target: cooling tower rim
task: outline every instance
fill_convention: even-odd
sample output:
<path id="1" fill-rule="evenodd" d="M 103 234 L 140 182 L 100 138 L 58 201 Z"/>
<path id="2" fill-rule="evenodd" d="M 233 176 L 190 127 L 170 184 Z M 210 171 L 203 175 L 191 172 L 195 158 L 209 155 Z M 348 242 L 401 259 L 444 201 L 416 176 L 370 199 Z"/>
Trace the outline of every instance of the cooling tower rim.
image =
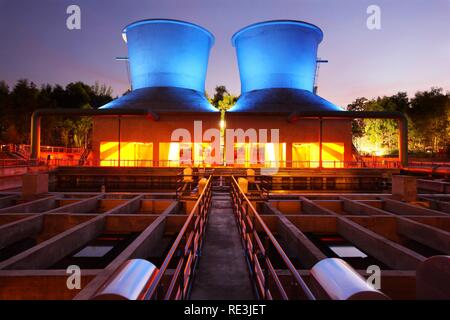
<path id="1" fill-rule="evenodd" d="M 157 19 L 145 19 L 136 21 L 129 24 L 124 27 L 122 31 L 122 36 L 125 42 L 127 42 L 127 38 L 126 34 L 128 30 L 134 27 L 146 24 L 159 23 L 172 24 L 176 24 L 190 27 L 194 28 L 203 32 L 210 38 L 211 42 L 211 46 L 213 46 L 215 42 L 215 38 L 214 36 L 210 31 L 203 27 L 199 25 L 185 21 L 181 20 L 156 18 Z"/>
<path id="2" fill-rule="evenodd" d="M 242 28 L 235 33 L 234 34 L 231 39 L 232 45 L 235 47 L 236 40 L 241 34 L 250 30 L 271 25 L 293 25 L 297 26 L 306 27 L 316 32 L 318 38 L 318 42 L 321 42 L 323 38 L 323 31 L 317 26 L 313 24 L 304 21 L 298 20 L 269 20 L 266 21 L 255 23 Z"/>
<path id="3" fill-rule="evenodd" d="M 343 108 L 329 101 L 322 97 L 304 89 L 277 87 L 270 88 L 258 89 L 242 93 L 235 104 L 226 112 L 235 113 L 291 113 L 297 111 L 343 111 Z"/>

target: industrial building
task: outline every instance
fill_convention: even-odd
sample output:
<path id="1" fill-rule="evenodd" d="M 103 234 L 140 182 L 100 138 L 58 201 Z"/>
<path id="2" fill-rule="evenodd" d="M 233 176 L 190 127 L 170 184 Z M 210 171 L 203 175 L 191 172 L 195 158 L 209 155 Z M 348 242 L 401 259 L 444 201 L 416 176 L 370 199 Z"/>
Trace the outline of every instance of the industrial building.
<path id="1" fill-rule="evenodd" d="M 323 37 L 322 31 L 314 25 L 296 21 L 270 21 L 252 25 L 241 30 L 233 36 L 232 43 L 236 50 L 242 88 L 239 100 L 225 115 L 225 129 L 261 130 L 279 129 L 279 141 L 272 143 L 269 136 L 266 142 L 252 141 L 234 141 L 234 165 L 242 166 L 319 167 L 321 160 L 324 167 L 343 167 L 345 163 L 354 160 L 349 119 L 300 119 L 296 121 L 289 121 L 288 117 L 296 112 L 343 111 L 339 107 L 315 94 L 314 90 L 317 59 L 317 48 Z M 147 117 L 95 118 L 92 158 L 101 165 L 144 166 L 176 166 L 190 164 L 180 160 L 186 152 L 191 155 L 191 164 L 195 166 L 212 165 L 204 160 L 211 151 L 211 141 L 188 143 L 171 141 L 171 133 L 178 128 L 187 128 L 194 138 L 194 121 L 202 121 L 203 132 L 220 126 L 220 114 L 208 101 L 205 96 L 204 87 L 210 49 L 214 43 L 213 35 L 201 27 L 184 22 L 168 20 L 147 20 L 132 23 L 123 30 L 123 36 L 128 46 L 128 60 L 132 89 L 130 93 L 105 105 L 102 109 L 128 108 L 133 109 L 144 108 L 159 116 L 157 120 Z M 230 165 L 229 156 L 221 156 L 222 162 L 214 165 Z M 258 153 L 258 158 L 251 161 L 251 153 Z"/>
<path id="2" fill-rule="evenodd" d="M 86 163 L 23 175 L 21 190 L 0 192 L 0 299 L 116 299 L 143 300 L 260 299 L 265 300 L 450 299 L 450 183 L 405 175 L 407 166 L 407 124 L 403 116 L 395 113 L 350 113 L 318 96 L 315 87 L 318 46 L 323 37 L 322 30 L 308 23 L 288 20 L 262 22 L 243 28 L 232 37 L 232 44 L 236 49 L 242 92 L 236 104 L 225 113 L 225 122 L 205 96 L 205 80 L 210 49 L 214 44 L 214 36 L 202 27 L 187 22 L 159 19 L 139 21 L 124 27 L 123 37 L 128 47 L 128 64 L 132 91 L 97 110 L 70 110 L 71 115 L 94 115 L 92 151 Z M 395 119 L 399 121 L 400 157 L 394 164 L 378 166 L 360 161 L 352 143 L 351 120 L 358 117 Z M 31 158 L 40 161 L 40 117 L 60 111 L 40 110 L 33 115 Z M 226 131 L 239 129 L 246 133 L 241 140 Z M 200 142 L 197 138 L 196 123 L 201 121 Z M 78 284 L 71 271 L 81 270 Z M 252 128 L 258 135 L 257 141 L 252 140 Z M 267 139 L 259 139 L 262 133 L 267 133 Z M 270 134 L 278 129 L 278 137 Z"/>

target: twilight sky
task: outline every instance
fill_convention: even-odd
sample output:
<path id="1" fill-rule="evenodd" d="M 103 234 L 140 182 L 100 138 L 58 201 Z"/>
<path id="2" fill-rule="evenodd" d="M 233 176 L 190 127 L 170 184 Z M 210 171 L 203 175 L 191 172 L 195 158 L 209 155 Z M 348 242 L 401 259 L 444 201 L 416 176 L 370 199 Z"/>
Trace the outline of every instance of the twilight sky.
<path id="1" fill-rule="evenodd" d="M 303 20 L 317 25 L 324 31 L 324 39 L 319 48 L 318 56 L 330 61 L 319 68 L 319 95 L 339 105 L 345 106 L 357 97 L 364 96 L 370 98 L 406 90 L 411 96 L 416 91 L 438 86 L 450 91 L 450 0 L 231 0 L 7 0 L 0 0 L 0 80 L 6 80 L 11 87 L 19 78 L 27 78 L 39 85 L 44 83 L 63 84 L 80 80 L 92 85 L 96 81 L 112 86 L 115 95 L 121 95 L 129 86 L 125 64 L 114 60 L 116 56 L 127 56 L 126 46 L 121 37 L 121 31 L 124 26 L 136 20 L 151 18 L 165 18 L 185 20 L 205 27 L 215 35 L 217 41 L 211 52 L 205 90 L 211 93 L 216 85 L 224 84 L 234 94 L 240 94 L 240 85 L 235 52 L 229 40 L 234 32 L 249 24 L 265 20 L 282 19 Z M 81 6 L 81 30 L 67 30 L 66 25 L 66 9 L 71 3 Z M 367 15 L 366 10 L 371 3 L 381 7 L 381 30 L 369 30 L 366 26 Z"/>

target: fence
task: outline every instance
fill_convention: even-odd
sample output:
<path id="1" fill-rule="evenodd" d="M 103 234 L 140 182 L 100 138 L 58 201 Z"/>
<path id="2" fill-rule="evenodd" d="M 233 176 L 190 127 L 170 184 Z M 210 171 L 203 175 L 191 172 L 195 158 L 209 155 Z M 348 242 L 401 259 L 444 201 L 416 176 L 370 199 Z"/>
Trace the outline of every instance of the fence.
<path id="1" fill-rule="evenodd" d="M 241 236 L 241 240 L 249 262 L 251 276 L 257 290 L 260 299 L 268 300 L 277 299 L 281 299 L 286 300 L 303 298 L 315 300 L 315 297 L 306 284 L 270 230 L 242 190 L 234 177 L 232 177 L 232 190 L 233 208 Z M 291 278 L 289 292 L 285 287 L 278 276 L 268 253 L 269 247 L 273 248 L 273 251 L 281 261 L 284 269 L 289 271 Z M 260 231 L 261 235 L 257 233 Z"/>
<path id="2" fill-rule="evenodd" d="M 147 300 L 163 299 L 166 300 L 179 300 L 186 299 L 191 285 L 194 271 L 201 252 L 206 225 L 207 217 L 211 201 L 211 182 L 212 176 L 210 176 L 203 191 L 189 214 L 187 219 L 174 242 L 161 267 L 154 281 L 151 282 L 149 288 L 145 290 L 141 298 Z M 169 265 L 178 259 L 177 266 L 174 271 L 173 275 L 169 275 L 168 270 Z M 164 286 L 163 280 L 166 276 L 170 279 L 168 286 Z"/>

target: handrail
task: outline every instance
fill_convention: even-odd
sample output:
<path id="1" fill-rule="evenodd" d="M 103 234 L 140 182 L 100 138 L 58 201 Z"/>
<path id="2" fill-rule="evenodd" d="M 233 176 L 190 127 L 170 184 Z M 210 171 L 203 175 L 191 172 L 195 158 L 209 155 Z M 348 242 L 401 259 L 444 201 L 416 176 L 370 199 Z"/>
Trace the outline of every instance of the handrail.
<path id="1" fill-rule="evenodd" d="M 288 294 L 282 284 L 267 254 L 269 241 L 273 246 L 290 273 L 294 281 L 294 285 L 298 285 L 302 289 L 302 293 L 310 300 L 316 299 L 272 233 L 256 210 L 240 187 L 234 176 L 232 176 L 232 189 L 233 207 L 241 234 L 241 238 L 252 270 L 251 271 L 256 287 L 261 298 L 271 300 L 275 298 L 270 290 L 269 285 L 269 277 L 273 279 L 280 298 L 284 300 L 290 299 Z M 255 228 L 255 221 L 260 225 L 266 237 L 264 246 Z M 261 268 L 260 258 L 264 264 L 265 269 Z M 249 210 L 250 210 L 253 220 L 249 217 Z"/>
<path id="2" fill-rule="evenodd" d="M 157 160 L 147 159 L 133 160 L 121 159 L 120 161 L 116 159 L 102 159 L 98 160 L 86 159 L 82 166 L 123 167 L 196 167 L 201 168 L 206 167 L 207 169 L 217 167 L 237 168 L 241 169 L 250 168 L 289 169 L 319 169 L 319 161 L 267 161 L 263 163 L 254 164 L 249 161 L 225 165 L 221 164 L 215 164 L 211 166 L 207 163 L 198 161 L 194 164 L 186 162 L 181 162 L 177 160 Z M 395 160 L 388 160 L 383 160 L 347 161 L 322 161 L 323 168 L 327 169 L 358 168 L 378 168 L 387 169 L 385 168 L 397 169 L 401 168 L 400 163 Z M 49 166 L 79 166 L 79 158 L 53 158 L 49 160 L 42 158 L 41 160 L 47 162 Z"/>
<path id="3" fill-rule="evenodd" d="M 207 216 L 211 200 L 211 183 L 212 175 L 207 180 L 205 187 L 191 211 L 187 219 L 169 251 L 154 280 L 150 284 L 148 289 L 144 291 L 140 298 L 143 300 L 151 300 L 156 299 L 173 300 L 185 299 L 191 284 L 192 277 L 202 245 L 204 232 L 205 232 Z M 176 253 L 179 253 L 179 260 L 176 268 L 168 286 L 164 288 L 162 281 Z M 192 226 L 191 230 L 187 229 Z"/>

